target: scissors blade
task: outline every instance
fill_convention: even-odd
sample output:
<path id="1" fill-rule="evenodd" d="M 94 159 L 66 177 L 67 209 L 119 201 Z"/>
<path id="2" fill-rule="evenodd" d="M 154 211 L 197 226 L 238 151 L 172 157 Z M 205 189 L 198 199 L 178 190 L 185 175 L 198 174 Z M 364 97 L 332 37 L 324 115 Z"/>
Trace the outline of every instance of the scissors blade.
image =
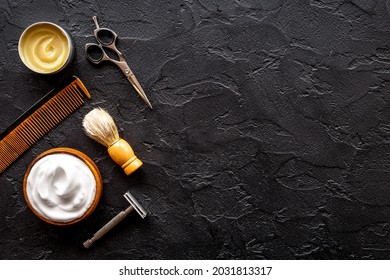
<path id="1" fill-rule="evenodd" d="M 127 77 L 128 81 L 132 84 L 135 89 L 144 102 L 147 104 L 150 109 L 154 109 L 153 108 L 144 91 L 134 74 L 131 71 L 131 73 L 127 75 Z"/>

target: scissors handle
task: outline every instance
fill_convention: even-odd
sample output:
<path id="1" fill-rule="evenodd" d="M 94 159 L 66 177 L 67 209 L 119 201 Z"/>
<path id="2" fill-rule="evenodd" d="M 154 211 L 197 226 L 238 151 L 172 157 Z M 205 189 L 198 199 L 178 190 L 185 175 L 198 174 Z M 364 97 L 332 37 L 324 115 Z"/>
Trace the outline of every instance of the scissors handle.
<path id="1" fill-rule="evenodd" d="M 102 61 L 109 60 L 109 58 L 105 52 L 100 45 L 93 43 L 87 43 L 85 46 L 85 53 L 86 57 L 91 63 L 98 64 L 102 62 Z"/>
<path id="2" fill-rule="evenodd" d="M 94 31 L 94 36 L 99 44 L 91 44 L 93 43 L 86 44 L 85 51 L 86 56 L 89 61 L 95 64 L 99 64 L 101 62 L 106 61 L 110 61 L 114 63 L 120 61 L 124 61 L 124 59 L 121 52 L 117 49 L 116 44 L 118 36 L 113 30 L 106 28 L 100 28 L 96 16 L 92 16 L 96 27 Z M 105 48 L 113 51 L 118 56 L 118 60 L 112 58 L 108 56 L 107 51 L 106 53 Z"/>
<path id="3" fill-rule="evenodd" d="M 120 62 L 124 62 L 125 61 L 121 52 L 117 49 L 115 45 L 103 46 L 100 44 L 91 43 L 87 43 L 85 46 L 85 54 L 88 60 L 94 64 L 98 64 L 104 61 L 109 61 L 116 64 Z M 108 55 L 104 49 L 105 48 L 107 48 L 115 52 L 119 60 L 114 59 L 108 56 Z"/>

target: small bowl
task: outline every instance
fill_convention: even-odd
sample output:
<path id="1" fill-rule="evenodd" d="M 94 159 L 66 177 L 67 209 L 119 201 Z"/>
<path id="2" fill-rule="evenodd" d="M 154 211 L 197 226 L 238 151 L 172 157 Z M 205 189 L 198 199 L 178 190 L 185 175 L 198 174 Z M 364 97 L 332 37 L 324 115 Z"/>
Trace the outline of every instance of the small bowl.
<path id="1" fill-rule="evenodd" d="M 69 148 L 54 148 L 42 153 L 32 161 L 27 170 L 24 177 L 23 186 L 24 197 L 28 206 L 37 217 L 48 223 L 61 226 L 70 225 L 81 221 L 88 217 L 96 208 L 101 197 L 103 189 L 102 177 L 98 168 L 94 162 L 85 154 L 77 150 Z M 82 162 L 91 171 L 92 175 L 88 172 L 88 176 L 84 174 L 83 176 L 93 177 L 95 183 L 95 192 L 92 200 L 89 200 L 87 208 L 84 212 L 80 211 L 79 216 L 66 221 L 62 221 L 49 217 L 52 216 L 39 209 L 34 201 L 34 196 L 37 196 L 36 192 L 28 181 L 30 173 L 36 164 L 48 156 L 57 155 L 57 154 L 64 155 L 68 155 L 76 158 L 75 165 L 70 167 L 65 165 L 61 168 L 60 164 L 64 164 L 63 160 L 57 167 L 57 168 L 53 176 L 56 176 L 57 170 L 63 168 L 64 174 L 68 174 L 66 168 L 76 170 L 82 166 Z M 50 196 L 49 194 L 45 199 L 45 191 L 49 192 L 49 187 L 51 192 L 63 192 L 60 201 L 64 201 L 68 203 L 71 199 L 77 203 L 78 196 L 74 197 L 71 197 L 63 191 L 63 187 L 66 182 L 73 179 L 65 176 L 60 178 L 70 179 L 66 180 L 53 179 L 54 183 L 43 188 L 44 184 L 41 180 L 39 186 L 41 193 L 43 190 L 43 195 L 39 194 L 39 201 L 49 201 L 51 200 L 46 198 Z M 84 186 L 84 190 L 89 188 L 84 185 L 80 189 Z M 69 204 L 62 207 L 69 207 Z M 38 177 L 39 181 L 43 177 Z M 44 165 L 44 161 L 40 163 Z M 59 185 L 60 190 L 57 189 Z M 78 186 L 76 182 L 76 187 Z"/>
<path id="2" fill-rule="evenodd" d="M 49 22 L 36 22 L 25 29 L 19 38 L 18 49 L 19 56 L 26 67 L 35 72 L 41 74 L 54 74 L 59 72 L 65 68 L 72 60 L 74 56 L 74 44 L 72 39 L 68 33 L 61 27 L 56 24 Z"/>

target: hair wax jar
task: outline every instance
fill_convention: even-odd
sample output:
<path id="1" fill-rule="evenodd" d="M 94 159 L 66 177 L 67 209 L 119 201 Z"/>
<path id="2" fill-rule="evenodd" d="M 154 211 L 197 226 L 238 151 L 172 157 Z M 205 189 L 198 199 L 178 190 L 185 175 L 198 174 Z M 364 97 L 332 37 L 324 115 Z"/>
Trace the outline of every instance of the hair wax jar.
<path id="1" fill-rule="evenodd" d="M 59 72 L 67 66 L 73 58 L 74 54 L 74 49 L 73 42 L 69 34 L 62 27 L 50 22 L 37 22 L 27 27 L 20 37 L 18 47 L 19 56 L 25 65 L 31 70 L 37 73 L 44 74 L 53 74 Z"/>

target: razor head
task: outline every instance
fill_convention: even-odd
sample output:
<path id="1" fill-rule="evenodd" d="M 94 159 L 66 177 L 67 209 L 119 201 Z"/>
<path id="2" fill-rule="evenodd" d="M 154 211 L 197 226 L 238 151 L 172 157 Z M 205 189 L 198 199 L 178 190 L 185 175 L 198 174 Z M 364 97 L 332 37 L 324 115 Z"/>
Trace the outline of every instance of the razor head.
<path id="1" fill-rule="evenodd" d="M 126 199 L 130 204 L 142 218 L 145 218 L 147 214 L 146 210 L 145 210 L 135 198 L 128 190 L 124 195 L 124 196 Z"/>

